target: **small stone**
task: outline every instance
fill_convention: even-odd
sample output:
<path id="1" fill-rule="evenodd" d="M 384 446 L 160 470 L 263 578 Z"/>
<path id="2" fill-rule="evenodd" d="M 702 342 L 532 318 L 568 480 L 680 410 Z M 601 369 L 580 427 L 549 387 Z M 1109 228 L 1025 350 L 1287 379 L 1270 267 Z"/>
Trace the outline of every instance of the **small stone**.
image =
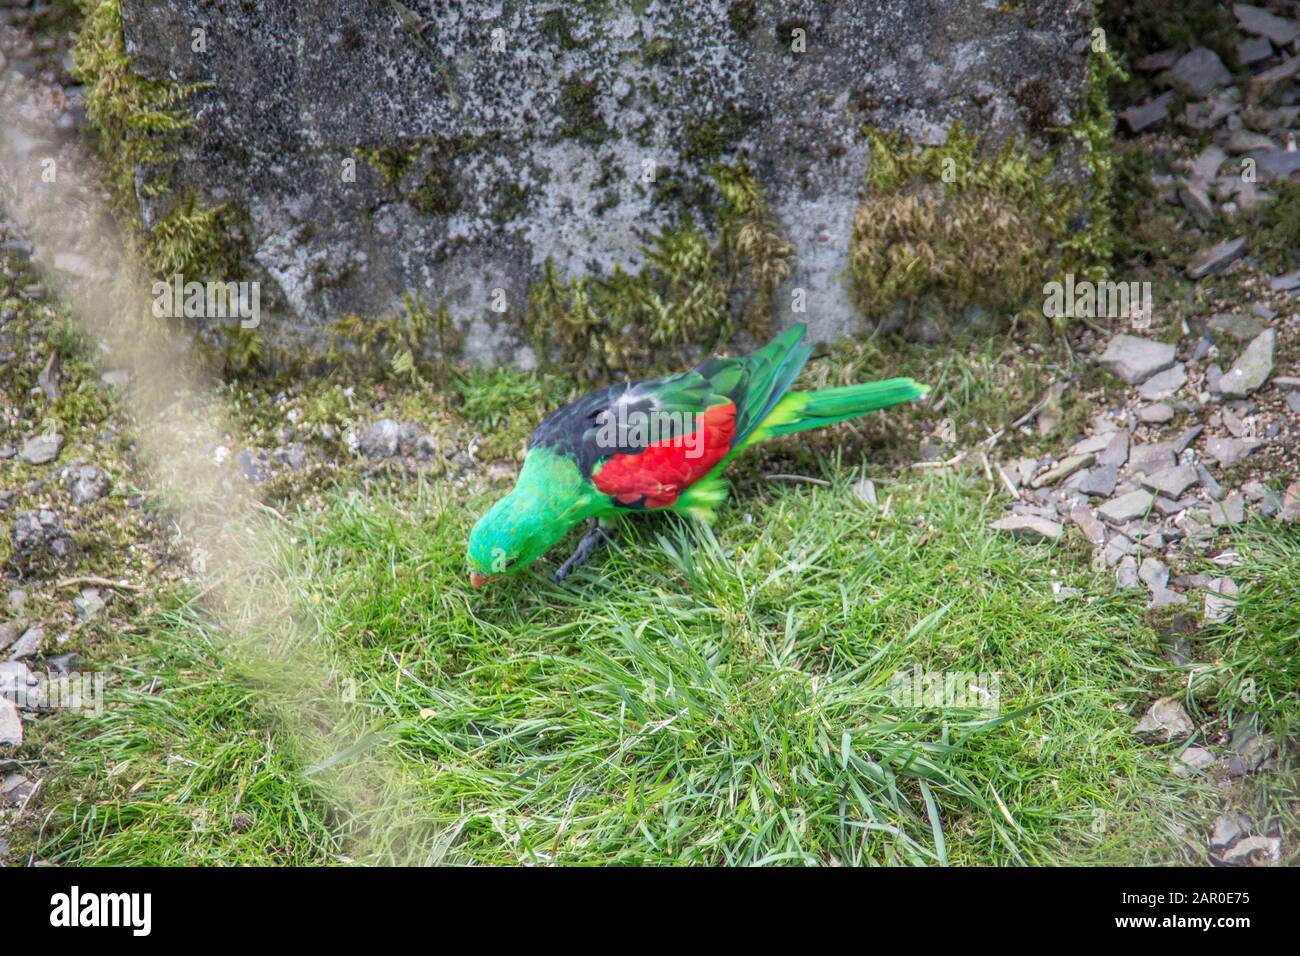
<path id="1" fill-rule="evenodd" d="M 1073 474 L 1079 470 L 1088 466 L 1094 461 L 1095 455 L 1089 454 L 1068 456 L 1040 475 L 1032 481 L 1032 486 L 1036 488 L 1054 484 Z"/>
<path id="2" fill-rule="evenodd" d="M 1017 514 L 1001 519 L 991 525 L 993 530 L 1006 532 L 1021 540 L 1054 542 L 1058 541 L 1063 533 L 1063 527 L 1058 523 L 1046 518 L 1030 515 Z"/>
<path id="3" fill-rule="evenodd" d="M 81 654 L 73 652 L 66 654 L 54 656 L 46 659 L 48 666 L 58 673 L 66 675 L 79 672 L 84 662 Z"/>
<path id="4" fill-rule="evenodd" d="M 1223 861 L 1231 865 L 1243 865 L 1254 859 L 1274 865 L 1280 864 L 1281 837 L 1249 836 L 1239 841 L 1222 855 Z"/>
<path id="5" fill-rule="evenodd" d="M 81 591 L 79 596 L 73 602 L 78 617 L 83 620 L 91 620 L 98 616 L 105 608 L 105 604 L 98 589 L 92 588 L 86 588 Z"/>
<path id="6" fill-rule="evenodd" d="M 1204 380 L 1207 392 L 1213 395 L 1218 395 L 1223 373 L 1219 365 L 1211 363 L 1206 369 Z"/>
<path id="7" fill-rule="evenodd" d="M 1159 96 L 1144 103 L 1129 108 L 1117 114 L 1119 120 L 1124 123 L 1131 133 L 1138 134 L 1165 121 L 1168 117 L 1176 95 L 1171 91 L 1167 91 Z"/>
<path id="8" fill-rule="evenodd" d="M 1232 8 L 1239 27 L 1243 32 L 1268 39 L 1279 48 L 1286 47 L 1300 36 L 1300 21 L 1278 17 L 1259 7 L 1241 3 L 1235 3 Z"/>
<path id="9" fill-rule="evenodd" d="M 22 722 L 17 709 L 7 696 L 0 694 L 0 746 L 7 747 L 17 747 L 21 745 L 23 740 Z"/>
<path id="10" fill-rule="evenodd" d="M 110 489 L 110 482 L 103 470 L 93 465 L 86 465 L 69 469 L 64 480 L 71 487 L 73 502 L 79 506 L 91 503 L 107 495 Z"/>
<path id="11" fill-rule="evenodd" d="M 1232 398 L 1244 398 L 1262 386 L 1268 379 L 1274 368 L 1274 357 L 1276 342 L 1276 332 L 1272 329 L 1266 329 L 1250 343 L 1229 371 L 1224 374 L 1219 386 L 1219 391 L 1226 396 Z"/>
<path id="12" fill-rule="evenodd" d="M 1278 292 L 1291 291 L 1300 287 L 1300 269 L 1286 274 L 1269 279 L 1269 287 L 1271 291 Z"/>
<path id="13" fill-rule="evenodd" d="M 1142 406 L 1137 411 L 1138 420 L 1147 424 L 1163 424 L 1171 421 L 1174 415 L 1174 410 L 1168 403 L 1158 402 L 1153 404 Z"/>
<path id="14" fill-rule="evenodd" d="M 46 509 L 18 513 L 12 531 L 13 560 L 20 568 L 29 569 L 37 562 L 47 558 L 61 561 L 72 554 L 74 546 L 59 515 Z"/>
<path id="15" fill-rule="evenodd" d="M 1182 706 L 1176 699 L 1166 697 L 1156 701 L 1134 728 L 1134 732 L 1139 736 L 1155 742 L 1176 742 L 1190 737 L 1194 730 L 1194 724 Z"/>
<path id="16" fill-rule="evenodd" d="M 1280 509 L 1278 513 L 1279 519 L 1285 522 L 1292 523 L 1300 520 L 1300 478 L 1290 484 L 1282 497 Z"/>
<path id="17" fill-rule="evenodd" d="M 1268 136 L 1242 128 L 1232 133 L 1226 145 L 1229 152 L 1236 154 L 1243 154 L 1258 150 L 1272 150 L 1278 147 Z"/>
<path id="18" fill-rule="evenodd" d="M 15 643 L 27 629 L 27 623 L 20 619 L 0 623 L 0 653 Z"/>
<path id="19" fill-rule="evenodd" d="M 125 387 L 130 382 L 130 375 L 128 371 L 124 369 L 110 370 L 103 373 L 100 378 L 103 383 L 113 387 Z"/>
<path id="20" fill-rule="evenodd" d="M 1219 577 L 1212 580 L 1205 595 L 1203 619 L 1207 623 L 1223 623 L 1230 619 L 1235 609 L 1238 588 L 1231 578 L 1225 577 Z"/>
<path id="21" fill-rule="evenodd" d="M 1214 437 L 1207 439 L 1205 446 L 1205 457 L 1216 462 L 1224 469 L 1230 468 L 1245 457 L 1258 446 L 1255 442 L 1247 442 L 1240 439 L 1228 437 Z"/>
<path id="22" fill-rule="evenodd" d="M 1075 455 L 1095 454 L 1104 450 L 1112 439 L 1112 433 L 1106 433 L 1092 436 L 1081 440 L 1071 447 L 1070 454 Z"/>
<path id="23" fill-rule="evenodd" d="M 1157 496 L 1154 503 L 1154 509 L 1161 517 L 1168 517 L 1178 513 L 1184 509 L 1180 502 L 1161 496 Z"/>
<path id="24" fill-rule="evenodd" d="M 1189 466 L 1179 466 L 1167 467 L 1145 476 L 1140 480 L 1143 486 L 1166 497 L 1176 498 L 1180 496 L 1189 488 L 1195 486 L 1198 482 L 1198 477 L 1194 469 Z"/>
<path id="25" fill-rule="evenodd" d="M 381 458 L 394 457 L 402 450 L 402 446 L 413 444 L 418 436 L 419 427 L 412 423 L 398 423 L 390 419 L 385 418 L 372 423 L 364 428 L 357 436 L 357 448 L 366 458 Z"/>
<path id="26" fill-rule="evenodd" d="M 1161 72 L 1170 68 L 1177 62 L 1180 55 L 1180 50 L 1171 48 L 1166 50 L 1156 52 L 1145 55 L 1136 61 L 1134 65 L 1137 70 L 1144 72 Z"/>
<path id="27" fill-rule="evenodd" d="M 1212 767 L 1215 762 L 1214 753 L 1203 747 L 1189 746 L 1177 757 L 1173 767 L 1173 772 L 1180 777 L 1188 777 Z"/>
<path id="28" fill-rule="evenodd" d="M 1197 462 L 1195 468 L 1197 477 L 1201 486 L 1208 493 L 1210 497 L 1216 501 L 1221 500 L 1224 494 L 1224 490 L 1222 486 L 1202 463 Z"/>
<path id="29" fill-rule="evenodd" d="M 1251 826 L 1249 819 L 1242 814 L 1216 816 L 1214 823 L 1214 829 L 1210 839 L 1211 848 L 1224 849 L 1250 832 Z"/>
<path id="30" fill-rule="evenodd" d="M 19 454 L 23 461 L 30 464 L 44 464 L 54 460 L 58 457 L 63 445 L 63 436 L 59 434 L 37 436 L 30 439 L 23 445 Z"/>
<path id="31" fill-rule="evenodd" d="M 1085 476 L 1076 486 L 1078 491 L 1091 496 L 1106 497 L 1113 493 L 1118 479 L 1118 469 L 1114 466 L 1105 466 L 1092 469 Z"/>
<path id="32" fill-rule="evenodd" d="M 1226 86 L 1231 80 L 1231 75 L 1218 56 L 1212 51 L 1204 47 L 1197 47 L 1181 57 L 1170 70 L 1161 75 L 1161 79 L 1189 99 L 1203 99 L 1218 86 Z"/>
<path id="33" fill-rule="evenodd" d="M 1186 367 L 1182 362 L 1152 376 L 1139 387 L 1139 394 L 1145 401 L 1158 401 L 1172 397 L 1187 381 Z"/>
<path id="34" fill-rule="evenodd" d="M 1170 575 L 1168 567 L 1158 560 L 1151 557 L 1145 557 L 1138 570 L 1139 577 L 1153 592 L 1167 587 Z"/>
<path id="35" fill-rule="evenodd" d="M 1172 444 L 1172 450 L 1175 455 L 1181 455 L 1201 433 L 1205 427 L 1201 425 L 1196 425 L 1184 431 L 1176 438 Z"/>
<path id="36" fill-rule="evenodd" d="M 260 483 L 265 481 L 270 475 L 269 463 L 260 450 L 246 448 L 238 452 L 234 460 L 235 466 L 243 477 L 251 483 Z"/>
<path id="37" fill-rule="evenodd" d="M 1149 473 L 1176 464 L 1176 457 L 1178 453 L 1175 449 L 1173 442 L 1167 441 L 1133 446 L 1130 452 L 1129 460 L 1130 468 L 1136 473 Z"/>
<path id="38" fill-rule="evenodd" d="M 1216 144 L 1212 144 L 1207 147 L 1190 162 L 1189 174 L 1194 182 L 1207 183 L 1215 179 L 1219 169 L 1229 158 L 1227 152 Z"/>
<path id="39" fill-rule="evenodd" d="M 1226 497 L 1222 502 L 1215 502 L 1211 504 L 1209 511 L 1212 524 L 1217 527 L 1241 524 L 1245 519 L 1245 510 L 1243 498 L 1239 492 L 1234 492 Z"/>
<path id="40" fill-rule="evenodd" d="M 855 483 L 853 487 L 854 494 L 862 501 L 874 507 L 877 505 L 877 495 L 875 486 L 873 481 L 864 477 Z"/>
<path id="41" fill-rule="evenodd" d="M 1103 466 L 1117 468 L 1123 466 L 1129 459 L 1129 433 L 1127 428 L 1116 432 L 1103 451 L 1098 454 L 1096 464 Z"/>
<path id="42" fill-rule="evenodd" d="M 1245 253 L 1247 238 L 1243 236 L 1222 242 L 1201 250 L 1192 257 L 1186 268 L 1187 275 L 1193 279 L 1199 279 L 1222 271 Z"/>
<path id="43" fill-rule="evenodd" d="M 10 650 L 9 661 L 18 661 L 28 659 L 36 655 L 39 651 L 41 643 L 44 637 L 44 628 L 39 625 L 34 625 L 28 628 Z"/>
<path id="44" fill-rule="evenodd" d="M 1120 561 L 1116 570 L 1118 588 L 1127 590 L 1139 587 L 1140 582 L 1138 568 L 1136 561 L 1132 556 L 1124 556 Z"/>
<path id="45" fill-rule="evenodd" d="M 1250 66 L 1273 57 L 1273 46 L 1265 37 L 1251 37 L 1251 38 L 1239 40 L 1237 46 L 1237 60 L 1243 66 Z"/>
<path id="46" fill-rule="evenodd" d="M 1154 495 L 1147 491 L 1138 490 L 1106 502 L 1098 509 L 1098 513 L 1108 521 L 1118 524 L 1143 516 L 1147 513 L 1154 500 Z"/>
<path id="47" fill-rule="evenodd" d="M 1231 753 L 1224 758 L 1224 764 L 1230 776 L 1239 777 L 1259 770 L 1276 751 L 1277 747 L 1275 740 L 1269 734 L 1261 734 L 1257 731 L 1251 718 L 1245 717 L 1233 729 L 1230 744 Z"/>
<path id="48" fill-rule="evenodd" d="M 1137 385 L 1159 372 L 1169 368 L 1175 364 L 1176 349 L 1174 345 L 1120 333 L 1111 339 L 1099 360 L 1099 364 L 1128 384 Z"/>
<path id="49" fill-rule="evenodd" d="M 1213 224 L 1216 214 L 1214 205 L 1207 192 L 1194 182 L 1178 189 L 1177 195 L 1180 203 L 1188 211 L 1199 226 L 1204 229 L 1210 228 Z"/>
<path id="50" fill-rule="evenodd" d="M 1263 323 L 1248 316 L 1234 313 L 1217 313 L 1207 321 L 1206 326 L 1216 341 L 1220 342 L 1228 340 L 1241 343 L 1248 342 L 1260 334 L 1266 327 Z"/>
<path id="51" fill-rule="evenodd" d="M 1106 543 L 1106 530 L 1104 525 L 1099 521 L 1088 507 L 1084 505 L 1077 505 L 1070 510 L 1070 518 L 1082 531 L 1090 543 L 1095 547 L 1100 547 Z"/>
<path id="52" fill-rule="evenodd" d="M 1260 154 L 1257 161 L 1257 169 L 1262 174 L 1265 182 L 1276 180 L 1284 182 L 1295 176 L 1300 170 L 1300 150 L 1274 149 Z M 1295 58 L 1300 62 L 1300 57 Z"/>
<path id="53" fill-rule="evenodd" d="M 1300 74 L 1300 56 L 1285 59 L 1277 65 L 1253 76 L 1249 82 L 1249 90 L 1251 97 L 1257 101 L 1267 95 L 1273 88 L 1289 81 Z"/>

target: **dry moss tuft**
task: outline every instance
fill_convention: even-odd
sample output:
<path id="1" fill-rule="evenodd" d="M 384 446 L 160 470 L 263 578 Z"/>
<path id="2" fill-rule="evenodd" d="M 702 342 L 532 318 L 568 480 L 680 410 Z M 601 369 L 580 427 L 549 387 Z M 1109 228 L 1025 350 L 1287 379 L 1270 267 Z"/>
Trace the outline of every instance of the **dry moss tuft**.
<path id="1" fill-rule="evenodd" d="M 1028 151 L 1010 143 L 988 156 L 980 156 L 976 137 L 955 126 L 942 146 L 914 149 L 901 138 L 868 129 L 872 150 L 867 194 L 856 215 L 852 232 L 851 271 L 858 305 L 867 318 L 881 319 L 897 306 L 927 299 L 955 309 L 975 305 L 995 309 L 1019 309 L 1053 272 L 1057 243 L 1066 237 L 1073 204 L 1060 202 L 1060 190 L 1049 182 L 1052 160 L 1034 158 Z"/>

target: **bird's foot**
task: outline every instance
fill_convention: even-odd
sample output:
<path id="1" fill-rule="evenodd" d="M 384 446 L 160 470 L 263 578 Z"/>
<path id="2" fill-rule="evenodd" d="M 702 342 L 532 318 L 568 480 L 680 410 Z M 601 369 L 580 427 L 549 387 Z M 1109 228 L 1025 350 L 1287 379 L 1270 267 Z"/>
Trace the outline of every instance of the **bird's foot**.
<path id="1" fill-rule="evenodd" d="M 553 579 L 556 583 L 562 582 L 569 574 L 586 563 L 595 552 L 613 540 L 608 527 L 598 520 L 592 528 L 583 536 L 574 552 L 561 566 L 554 574 Z"/>

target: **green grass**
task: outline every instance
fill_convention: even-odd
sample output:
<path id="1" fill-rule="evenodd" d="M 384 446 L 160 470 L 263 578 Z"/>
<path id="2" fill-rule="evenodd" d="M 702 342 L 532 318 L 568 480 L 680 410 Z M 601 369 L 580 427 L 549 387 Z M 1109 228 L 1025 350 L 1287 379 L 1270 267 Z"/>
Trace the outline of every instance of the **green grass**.
<path id="1" fill-rule="evenodd" d="M 338 496 L 325 512 L 274 527 L 276 546 L 266 559 L 296 634 L 276 676 L 267 677 L 275 634 L 231 642 L 186 603 L 160 614 L 140 651 L 111 669 L 110 707 L 101 718 L 65 716 L 42 727 L 68 754 L 48 792 L 38 854 L 56 863 L 370 861 L 520 863 L 940 864 L 1201 862 L 1204 830 L 1220 799 L 1211 783 L 1180 780 L 1169 772 L 1170 749 L 1139 744 L 1129 729 L 1155 696 L 1186 693 L 1187 674 L 1161 658 L 1157 634 L 1136 602 L 1089 569 L 1084 547 L 1026 547 L 985 530 L 995 505 L 977 473 L 878 482 L 880 509 L 852 495 L 854 473 L 827 468 L 833 488 L 770 486 L 730 504 L 715 531 L 694 533 L 671 516 L 635 522 L 620 545 L 559 587 L 538 572 L 476 593 L 465 581 L 462 543 L 484 497 L 466 502 L 443 486 L 424 486 L 399 500 Z M 1268 532 L 1242 579 L 1250 580 L 1237 622 L 1204 639 L 1237 681 L 1252 677 L 1274 720 L 1295 721 L 1294 611 L 1271 586 L 1300 568 L 1294 532 Z M 920 670 L 1001 673 L 1000 714 L 896 706 L 887 695 L 890 675 Z M 1295 776 L 1276 775 L 1242 798 L 1275 807 Z M 1052 583 L 1082 588 L 1084 595 L 1054 602 Z"/>

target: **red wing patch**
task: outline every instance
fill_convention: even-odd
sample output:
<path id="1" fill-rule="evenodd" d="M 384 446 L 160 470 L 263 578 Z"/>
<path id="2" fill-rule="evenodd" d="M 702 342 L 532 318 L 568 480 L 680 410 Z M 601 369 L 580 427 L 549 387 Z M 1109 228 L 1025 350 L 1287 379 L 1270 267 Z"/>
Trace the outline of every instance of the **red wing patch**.
<path id="1" fill-rule="evenodd" d="M 687 437 L 668 438 L 648 445 L 644 450 L 636 454 L 618 453 L 611 456 L 593 474 L 592 479 L 596 487 L 622 504 L 656 508 L 671 506 L 682 492 L 708 473 L 730 451 L 735 429 L 735 404 L 726 402 L 709 408 L 704 414 L 701 425 Z"/>

